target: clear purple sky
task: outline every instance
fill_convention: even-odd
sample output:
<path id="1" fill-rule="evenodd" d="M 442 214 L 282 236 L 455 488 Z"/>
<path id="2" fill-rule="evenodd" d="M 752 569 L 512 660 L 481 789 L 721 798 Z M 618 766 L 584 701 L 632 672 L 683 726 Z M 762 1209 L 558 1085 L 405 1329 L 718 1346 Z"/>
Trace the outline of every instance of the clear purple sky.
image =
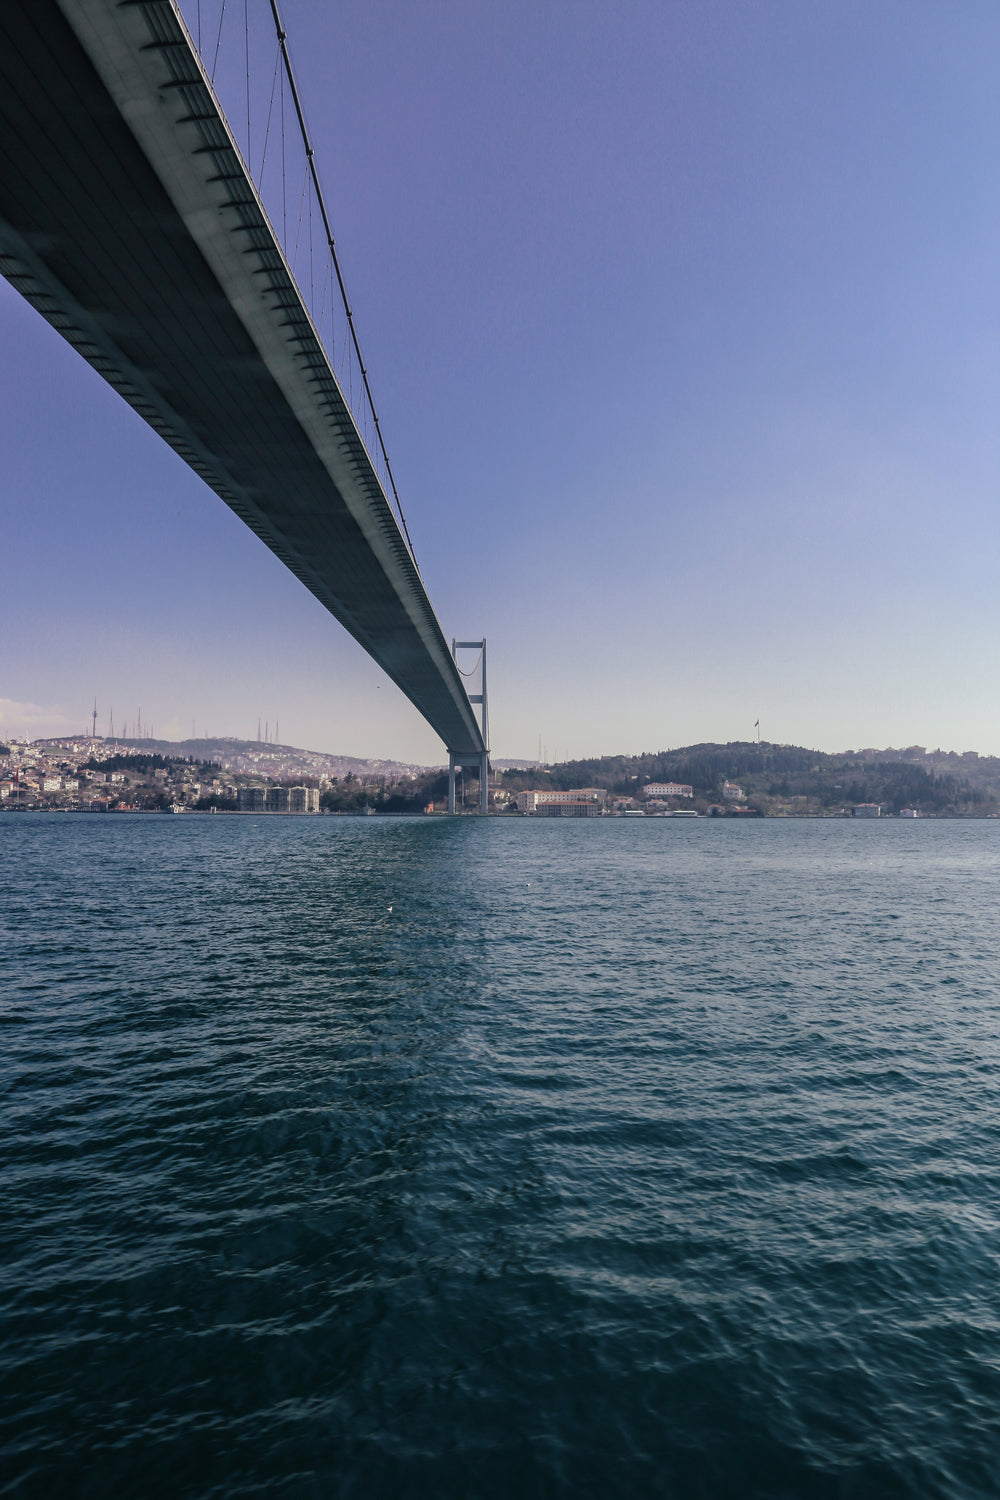
<path id="1" fill-rule="evenodd" d="M 445 634 L 489 636 L 494 753 L 559 757 L 750 737 L 759 716 L 764 738 L 825 747 L 918 743 L 998 753 L 1000 401 L 1000 8 L 992 3 L 688 3 L 571 4 L 284 0 L 283 9 L 356 316 L 418 557 Z M 351 754 L 439 760 L 442 747 L 397 691 L 277 561 L 5 283 L 0 282 L 2 476 L 0 735 L 82 729 L 96 692 L 101 725 L 141 713 L 160 735 L 253 734 L 260 714 L 290 743 Z M 264 0 L 249 0 L 257 69 L 269 89 L 273 59 Z M 242 60 L 242 3 L 230 0 L 221 46 Z M 218 25 L 219 0 L 202 0 L 203 34 Z"/>

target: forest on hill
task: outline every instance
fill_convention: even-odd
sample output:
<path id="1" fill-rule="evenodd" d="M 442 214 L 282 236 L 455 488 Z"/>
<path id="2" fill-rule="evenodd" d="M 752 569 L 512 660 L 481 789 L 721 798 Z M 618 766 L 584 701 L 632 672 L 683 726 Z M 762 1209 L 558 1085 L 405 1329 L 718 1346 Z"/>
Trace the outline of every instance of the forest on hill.
<path id="1" fill-rule="evenodd" d="M 563 789 L 587 786 L 601 787 L 616 795 L 639 798 L 649 782 L 677 782 L 693 786 L 695 808 L 721 802 L 725 781 L 737 783 L 746 795 L 746 807 L 765 815 L 837 815 L 861 803 L 878 802 L 886 814 L 910 808 L 926 815 L 981 816 L 1000 814 L 1000 762 L 988 757 L 971 761 L 959 756 L 918 751 L 928 764 L 920 763 L 917 752 L 851 751 L 831 754 L 795 746 L 750 742 L 702 744 L 657 753 L 576 760 L 553 766 L 542 772 L 504 772 L 502 785 L 511 790 L 542 786 Z"/>

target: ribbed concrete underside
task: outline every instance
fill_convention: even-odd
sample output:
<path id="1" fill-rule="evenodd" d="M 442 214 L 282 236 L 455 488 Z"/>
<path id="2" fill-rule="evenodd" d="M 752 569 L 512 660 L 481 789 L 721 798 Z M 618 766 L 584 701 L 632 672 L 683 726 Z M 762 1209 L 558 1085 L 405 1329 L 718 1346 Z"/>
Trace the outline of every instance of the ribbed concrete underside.
<path id="1" fill-rule="evenodd" d="M 436 617 L 338 384 L 172 0 L 120 4 L 113 0 L 11 0 L 0 7 L 0 271 L 186 460 L 371 654 L 456 755 L 483 749 L 480 729 Z"/>

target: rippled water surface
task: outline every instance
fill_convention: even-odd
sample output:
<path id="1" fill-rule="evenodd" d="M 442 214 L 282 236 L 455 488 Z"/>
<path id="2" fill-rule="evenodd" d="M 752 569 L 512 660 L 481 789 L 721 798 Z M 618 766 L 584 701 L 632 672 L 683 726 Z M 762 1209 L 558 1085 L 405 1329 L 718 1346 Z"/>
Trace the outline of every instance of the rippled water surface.
<path id="1" fill-rule="evenodd" d="M 577 821 L 0 816 L 1 1212 L 0 1493 L 28 1496 L 555 1496 L 994 1497 L 1000 1494 L 1000 824 L 987 822 Z"/>

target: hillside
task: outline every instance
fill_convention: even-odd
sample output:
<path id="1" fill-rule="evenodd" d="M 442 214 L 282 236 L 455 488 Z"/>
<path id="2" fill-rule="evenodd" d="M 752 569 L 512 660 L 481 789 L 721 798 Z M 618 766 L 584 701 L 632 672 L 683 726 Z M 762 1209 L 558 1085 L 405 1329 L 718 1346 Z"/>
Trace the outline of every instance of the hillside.
<path id="1" fill-rule="evenodd" d="M 642 789 L 652 781 L 673 781 L 692 785 L 695 797 L 684 805 L 702 810 L 721 801 L 724 781 L 736 782 L 747 796 L 741 806 L 766 816 L 841 815 L 863 802 L 877 802 L 890 815 L 907 806 L 926 816 L 1000 816 L 1000 758 L 919 747 L 851 750 L 831 754 L 792 745 L 732 741 L 729 745 L 707 743 L 650 753 L 575 760 L 547 767 L 524 762 L 498 761 L 492 766 L 498 789 L 511 794 L 523 789 L 597 787 L 642 803 Z M 36 741 L 37 748 L 57 757 L 64 751 L 75 765 L 86 754 L 92 767 L 134 769 L 138 763 L 188 762 L 241 780 L 330 782 L 324 804 L 342 811 L 368 801 L 395 811 L 414 809 L 443 796 L 447 778 L 440 768 L 336 755 L 266 742 L 209 738 L 182 741 L 97 739 Z"/>
<path id="2" fill-rule="evenodd" d="M 257 775 L 282 780 L 299 777 L 318 777 L 343 778 L 348 774 L 361 779 L 375 778 L 391 781 L 423 772 L 429 768 L 390 760 L 366 759 L 303 749 L 267 741 L 252 741 L 229 737 L 205 737 L 176 741 L 148 738 L 138 739 L 76 738 L 74 743 L 89 748 L 103 761 L 113 754 L 155 756 L 214 766 L 233 774 Z M 37 741 L 38 746 L 56 748 L 70 742 L 61 738 Z"/>
<path id="3" fill-rule="evenodd" d="M 746 806 L 765 815 L 841 815 L 860 803 L 878 802 L 888 814 L 910 807 L 925 815 L 981 816 L 1000 815 L 1000 758 L 959 756 L 953 752 L 874 750 L 826 753 L 795 746 L 735 741 L 728 744 L 702 744 L 649 754 L 578 760 L 552 766 L 544 774 L 505 772 L 503 785 L 513 790 L 543 785 L 560 789 L 594 785 L 620 795 L 639 797 L 648 782 L 675 781 L 693 786 L 695 807 L 720 802 L 724 781 L 737 782 L 746 794 Z"/>

